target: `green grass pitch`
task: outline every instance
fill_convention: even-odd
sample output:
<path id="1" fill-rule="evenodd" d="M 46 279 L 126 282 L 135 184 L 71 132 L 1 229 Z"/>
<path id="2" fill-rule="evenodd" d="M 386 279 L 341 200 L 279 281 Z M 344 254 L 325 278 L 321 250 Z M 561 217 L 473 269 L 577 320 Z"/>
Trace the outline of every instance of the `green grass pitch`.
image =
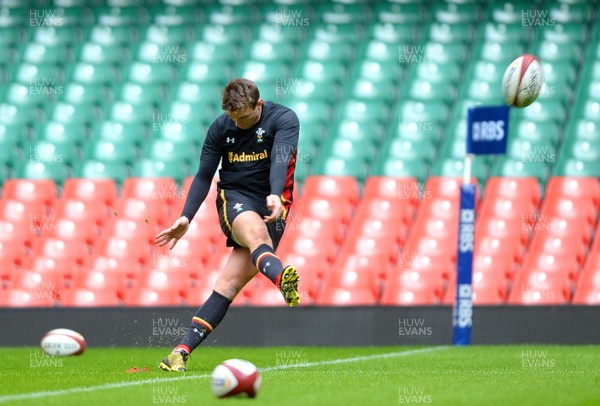
<path id="1" fill-rule="evenodd" d="M 0 370 L 0 405 L 154 405 L 158 404 L 219 405 L 385 405 L 433 404 L 444 405 L 600 405 L 600 346 L 489 346 L 453 347 L 371 347 L 349 348 L 285 347 L 252 348 L 212 347 L 204 346 L 194 352 L 185 374 L 166 373 L 157 369 L 157 363 L 169 350 L 153 348 L 91 348 L 78 357 L 47 357 L 37 348 L 0 348 L 0 354 L 3 364 Z M 262 370 L 263 384 L 257 398 L 214 399 L 210 389 L 210 373 L 217 364 L 228 358 L 242 358 L 254 363 Z M 125 373 L 128 368 L 149 366 L 149 372 Z"/>

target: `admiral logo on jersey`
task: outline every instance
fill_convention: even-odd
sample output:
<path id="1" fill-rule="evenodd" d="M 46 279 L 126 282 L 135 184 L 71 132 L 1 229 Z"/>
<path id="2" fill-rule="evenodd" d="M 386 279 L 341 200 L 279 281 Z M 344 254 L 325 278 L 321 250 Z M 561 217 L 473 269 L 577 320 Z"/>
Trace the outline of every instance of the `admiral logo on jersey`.
<path id="1" fill-rule="evenodd" d="M 232 152 L 228 152 L 228 159 L 230 163 L 241 162 L 250 162 L 262 160 L 268 158 L 269 156 L 267 149 L 265 149 L 259 153 L 254 152 L 250 153 L 243 152 L 239 154 Z"/>

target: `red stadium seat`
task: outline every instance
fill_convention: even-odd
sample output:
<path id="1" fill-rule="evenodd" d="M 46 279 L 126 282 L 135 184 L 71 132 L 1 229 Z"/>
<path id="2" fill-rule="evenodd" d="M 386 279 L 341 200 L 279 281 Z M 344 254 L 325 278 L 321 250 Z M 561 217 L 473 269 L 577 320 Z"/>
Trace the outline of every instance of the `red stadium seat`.
<path id="1" fill-rule="evenodd" d="M 403 224 L 407 225 L 412 222 L 414 215 L 414 209 L 411 205 L 399 203 L 395 201 L 387 199 L 368 198 L 364 198 L 359 204 L 354 218 L 354 222 L 360 221 L 364 221 L 364 219 L 378 219 L 398 225 Z"/>
<path id="2" fill-rule="evenodd" d="M 60 299 L 66 287 L 62 272 L 59 271 L 39 273 L 28 270 L 21 270 L 16 275 L 11 284 L 12 289 L 13 288 L 29 291 L 33 298 L 49 298 L 56 300 Z"/>
<path id="3" fill-rule="evenodd" d="M 197 214 L 192 221 L 188 230 L 186 233 L 185 238 L 196 243 L 204 243 L 208 242 L 213 244 L 217 243 L 223 239 L 224 235 L 221 229 L 216 211 L 211 207 L 212 213 L 210 217 L 204 217 L 204 214 L 208 211 L 204 209 L 207 205 L 203 204 Z"/>
<path id="4" fill-rule="evenodd" d="M 0 259 L 2 259 L 2 262 L 11 262 L 15 265 L 22 267 L 27 266 L 30 259 L 27 255 L 26 248 L 25 244 L 22 242 L 11 240 L 4 241 L 0 240 Z"/>
<path id="5" fill-rule="evenodd" d="M 32 261 L 31 270 L 38 273 L 55 272 L 60 272 L 65 279 L 72 279 L 78 272 L 78 265 L 70 258 L 52 258 L 41 256 L 36 256 Z"/>
<path id="6" fill-rule="evenodd" d="M 383 257 L 373 256 L 364 256 L 356 254 L 349 254 L 345 255 L 341 255 L 337 258 L 333 267 L 334 269 L 346 272 L 351 271 L 369 273 L 372 280 L 373 284 L 377 286 L 386 279 L 392 268 L 392 264 Z M 305 271 L 300 267 L 299 268 L 299 272 Z"/>
<path id="7" fill-rule="evenodd" d="M 546 196 L 560 196 L 577 200 L 581 199 L 586 200 L 591 200 L 596 208 L 596 209 L 600 209 L 600 181 L 594 177 L 550 177 L 546 186 Z"/>
<path id="8" fill-rule="evenodd" d="M 0 218 L 19 226 L 29 229 L 33 228 L 34 232 L 37 229 L 39 224 L 44 222 L 51 218 L 48 210 L 42 201 L 20 201 L 8 199 L 2 199 L 0 202 Z"/>
<path id="9" fill-rule="evenodd" d="M 565 256 L 574 255 L 580 265 L 583 265 L 586 257 L 586 247 L 584 243 L 578 239 L 575 239 L 568 235 L 554 235 L 547 233 L 537 233 L 533 236 L 528 252 L 541 251 L 551 253 L 558 256 Z"/>
<path id="10" fill-rule="evenodd" d="M 558 272 L 549 272 L 537 270 L 532 270 L 526 271 L 522 270 L 515 279 L 512 290 L 509 297 L 509 303 L 514 304 L 540 305 L 547 304 L 566 304 L 570 302 L 571 298 L 571 293 L 570 282 L 566 273 Z"/>
<path id="11" fill-rule="evenodd" d="M 182 303 L 182 299 L 179 292 L 174 290 L 163 290 L 159 291 L 146 288 L 134 288 L 126 290 L 124 298 L 124 304 L 127 306 L 150 307 L 155 306 L 180 306 Z"/>
<path id="12" fill-rule="evenodd" d="M 373 278 L 370 272 L 364 272 L 364 270 L 348 269 L 341 269 L 333 268 L 324 276 L 323 285 L 329 287 L 339 287 L 349 289 L 361 289 L 366 288 L 370 289 L 375 297 L 379 297 L 379 287 L 376 279 Z"/>
<path id="13" fill-rule="evenodd" d="M 416 179 L 411 177 L 401 178 L 391 177 L 371 176 L 366 179 L 363 199 L 387 199 L 396 201 L 399 200 L 408 200 L 411 204 L 411 205 L 416 207 L 423 196 L 423 192 L 420 188 L 419 184 Z"/>
<path id="14" fill-rule="evenodd" d="M 533 202 L 527 199 L 515 199 L 502 196 L 492 195 L 486 195 L 481 203 L 477 217 L 480 218 L 490 218 L 490 217 L 508 220 L 518 219 L 524 223 L 529 224 L 535 223 L 538 219 L 536 207 Z"/>
<path id="15" fill-rule="evenodd" d="M 65 291 L 59 303 L 64 307 L 116 307 L 122 305 L 116 291 L 112 289 L 92 289 L 76 288 Z"/>
<path id="16" fill-rule="evenodd" d="M 541 192 L 538 179 L 534 177 L 520 177 L 516 178 L 506 177 L 490 177 L 487 181 L 485 191 L 485 196 L 499 196 L 514 201 L 530 201 L 535 207 L 539 206 L 541 198 Z"/>
<path id="17" fill-rule="evenodd" d="M 292 211 L 288 217 L 285 228 L 285 233 L 288 237 L 302 235 L 311 238 L 330 239 L 339 245 L 343 242 L 345 235 L 345 227 L 341 224 L 331 224 L 331 222 L 326 220 L 308 217 L 302 217 L 298 216 Z"/>
<path id="18" fill-rule="evenodd" d="M 549 218 L 554 218 L 554 217 L 567 220 L 585 221 L 588 226 L 593 226 L 596 221 L 598 211 L 591 199 L 576 199 L 558 196 L 546 195 L 540 211 L 540 218 L 548 217 Z"/>
<path id="19" fill-rule="evenodd" d="M 168 272 L 172 270 L 176 272 L 184 272 L 187 276 L 193 280 L 198 280 L 204 269 L 204 265 L 202 263 L 189 261 L 185 258 L 181 258 L 174 255 L 170 252 L 166 254 L 161 251 L 153 250 L 151 266 L 153 269 Z"/>
<path id="20" fill-rule="evenodd" d="M 77 222 L 67 218 L 58 218 L 53 224 L 49 224 L 49 231 L 45 233 L 50 237 L 52 237 L 66 241 L 75 241 L 80 240 L 93 247 L 99 240 L 99 233 L 98 226 L 92 222 L 86 221 L 77 221 Z"/>
<path id="21" fill-rule="evenodd" d="M 377 304 L 377 299 L 370 288 L 366 287 L 349 289 L 340 287 L 331 287 L 325 286 L 318 297 L 316 304 L 327 306 L 371 306 Z"/>
<path id="22" fill-rule="evenodd" d="M 25 202 L 41 202 L 47 206 L 53 206 L 57 198 L 57 190 L 56 185 L 53 180 L 45 179 L 7 179 L 3 185 L 3 199 L 10 199 Z"/>
<path id="23" fill-rule="evenodd" d="M 99 202 L 110 207 L 114 206 L 117 200 L 117 188 L 114 179 L 96 179 L 70 178 L 64 182 L 62 198 L 87 202 L 92 201 Z"/>
<path id="24" fill-rule="evenodd" d="M 348 255 L 355 254 L 361 256 L 373 257 L 374 256 L 380 256 L 387 259 L 390 263 L 394 263 L 397 260 L 399 252 L 399 244 L 394 240 L 389 238 L 383 237 L 374 238 L 369 236 L 357 235 L 350 234 L 348 239 L 343 247 L 340 255 Z M 297 252 L 302 252 L 298 250 Z"/>
<path id="25" fill-rule="evenodd" d="M 473 257 L 473 273 L 479 272 L 486 273 L 492 273 L 500 275 L 506 279 L 512 279 L 515 272 L 515 266 L 514 259 L 510 256 L 506 255 L 502 252 L 498 253 L 482 253 L 476 250 Z"/>
<path id="26" fill-rule="evenodd" d="M 153 244 L 156 236 L 160 230 L 157 224 L 153 223 L 153 224 L 142 222 L 120 217 L 115 217 L 108 223 L 104 229 L 104 235 L 116 237 L 128 240 L 141 240 L 145 241 L 149 244 Z"/>
<path id="27" fill-rule="evenodd" d="M 252 290 L 249 295 L 248 304 L 252 306 L 275 307 L 283 307 L 288 306 L 282 296 L 281 292 L 274 286 L 271 287 L 260 287 Z M 302 296 L 300 305 L 304 305 L 304 299 Z"/>
<path id="28" fill-rule="evenodd" d="M 57 202 L 55 212 L 56 218 L 69 219 L 78 223 L 81 222 L 88 222 L 96 224 L 102 228 L 114 215 L 107 207 L 104 203 L 98 200 L 84 200 L 62 199 Z"/>
<path id="29" fill-rule="evenodd" d="M 117 202 L 115 210 L 117 216 L 134 220 L 143 223 L 158 224 L 160 228 L 171 226 L 171 220 L 172 218 L 169 211 L 169 206 L 158 200 L 142 200 L 134 198 L 122 198 Z"/>
<path id="30" fill-rule="evenodd" d="M 438 300 L 443 296 L 444 286 L 443 270 L 439 269 L 435 269 L 428 271 L 420 271 L 408 269 L 401 269 L 399 268 L 390 274 L 385 284 L 384 290 L 387 289 L 394 289 L 406 291 L 427 290 L 432 290 Z"/>
<path id="31" fill-rule="evenodd" d="M 410 255 L 414 257 L 429 257 L 436 261 L 450 261 L 455 262 L 457 248 L 456 244 L 449 243 L 445 241 L 440 241 L 433 237 L 414 234 L 411 234 L 411 236 L 408 240 L 404 248 L 405 252 L 411 253 Z"/>
<path id="32" fill-rule="evenodd" d="M 559 237 L 567 237 L 577 241 L 581 241 L 586 247 L 590 242 L 592 229 L 584 219 L 580 219 L 579 221 L 573 219 L 569 220 L 556 217 L 551 217 L 545 216 L 540 218 L 533 228 L 534 234 L 544 234 Z"/>
<path id="33" fill-rule="evenodd" d="M 13 241 L 21 243 L 30 248 L 32 248 L 34 244 L 38 242 L 39 239 L 36 234 L 35 227 L 32 230 L 31 224 L 14 223 L 10 221 L 0 219 L 0 241 Z"/>
<path id="34" fill-rule="evenodd" d="M 407 226 L 402 223 L 395 223 L 391 221 L 385 221 L 384 219 L 372 218 L 356 218 L 349 229 L 348 234 L 350 236 L 360 235 L 366 237 L 371 237 L 379 239 L 389 239 L 396 242 L 398 244 L 403 244 L 407 234 Z"/>
<path id="35" fill-rule="evenodd" d="M 309 198 L 303 198 L 298 204 L 294 203 L 294 214 L 302 217 L 307 216 L 331 222 L 331 224 L 341 223 L 345 224 L 349 224 L 351 220 L 353 212 L 352 204 L 345 202 L 339 202 L 332 198 L 315 197 L 313 198 L 307 197 Z"/>
<path id="36" fill-rule="evenodd" d="M 50 258 L 70 260 L 80 266 L 86 265 L 91 258 L 91 253 L 87 244 L 82 240 L 66 240 L 50 237 L 43 240 L 37 253 L 37 255 L 43 256 Z"/>
<path id="37" fill-rule="evenodd" d="M 490 217 L 486 218 L 479 218 L 476 223 L 475 230 L 475 235 L 487 236 L 491 236 L 502 239 L 515 239 L 525 246 L 529 241 L 529 232 L 532 230 L 524 224 L 520 218 L 508 219 Z"/>
<path id="38" fill-rule="evenodd" d="M 92 271 L 79 273 L 73 281 L 73 288 L 77 288 L 93 290 L 111 290 L 119 297 L 123 297 L 125 291 L 128 285 L 126 275 L 113 272 Z"/>
<path id="39" fill-rule="evenodd" d="M 572 304 L 577 305 L 593 305 L 597 306 L 600 305 L 600 289 L 595 288 L 591 287 L 582 287 L 577 289 L 574 295 L 573 299 Z"/>
<path id="40" fill-rule="evenodd" d="M 142 264 L 135 258 L 131 258 L 127 257 L 123 258 L 117 258 L 109 256 L 104 256 L 100 255 L 92 258 L 90 262 L 89 267 L 85 268 L 83 272 L 92 271 L 99 271 L 105 273 L 114 273 L 122 275 L 132 281 L 138 281 L 141 277 L 143 270 Z"/>
<path id="41" fill-rule="evenodd" d="M 422 217 L 428 218 L 433 217 L 449 222 L 458 223 L 459 205 L 459 198 L 430 198 L 422 201 L 417 213 L 417 218 Z"/>
<path id="42" fill-rule="evenodd" d="M 458 241 L 458 221 L 447 221 L 432 217 L 419 216 L 415 222 L 411 229 L 411 234 L 413 234 L 432 237 L 440 241 L 444 241 L 446 243 L 456 245 Z"/>
<path id="43" fill-rule="evenodd" d="M 572 281 L 576 280 L 579 274 L 577 260 L 574 253 L 569 254 L 557 255 L 551 252 L 539 251 L 529 251 L 522 265 L 522 270 L 535 269 L 544 270 L 550 272 L 563 272 L 567 274 Z"/>
<path id="44" fill-rule="evenodd" d="M 307 257 L 318 257 L 331 264 L 333 263 L 337 254 L 337 247 L 332 240 L 315 237 L 309 237 L 301 235 L 297 236 L 292 235 L 288 236 L 284 235 L 277 251 L 283 253 L 294 253 L 306 256 Z"/>
<path id="45" fill-rule="evenodd" d="M 194 176 L 190 176 L 185 178 L 181 188 L 181 199 L 173 202 L 174 207 L 178 207 L 182 208 L 189 191 L 194 178 Z M 217 194 L 217 184 L 219 180 L 218 177 L 214 177 L 211 183 L 211 188 L 210 186 L 209 192 L 205 201 L 209 203 L 210 207 L 214 209 L 213 203 L 215 202 Z M 180 213 L 181 209 L 177 212 Z"/>
<path id="46" fill-rule="evenodd" d="M 502 273 L 496 272 L 489 272 L 473 271 L 472 281 L 473 291 L 473 304 L 500 304 L 504 303 L 506 299 L 508 286 L 506 278 Z"/>
<path id="47" fill-rule="evenodd" d="M 349 176 L 310 176 L 305 179 L 303 186 L 303 199 L 307 198 L 322 197 L 331 200 L 342 202 L 348 202 L 354 206 L 358 203 L 359 197 L 359 186 L 356 178 Z"/>
<path id="48" fill-rule="evenodd" d="M 180 258 L 182 262 L 186 264 L 189 263 L 208 264 L 210 259 L 218 254 L 215 246 L 208 241 L 204 243 L 200 243 L 187 239 L 185 235 L 183 238 L 178 241 L 175 247 L 171 250 L 169 250 L 170 243 L 165 247 L 152 246 L 152 258 L 161 258 L 165 256 Z"/>
<path id="49" fill-rule="evenodd" d="M 146 201 L 156 200 L 171 205 L 173 201 L 179 198 L 179 193 L 177 185 L 173 179 L 168 177 L 161 178 L 128 178 L 123 182 L 122 198 L 133 198 Z"/>
<path id="50" fill-rule="evenodd" d="M 439 299 L 433 288 L 413 289 L 409 289 L 395 285 L 386 288 L 383 293 L 380 304 L 390 306 L 408 306 L 431 305 L 439 304 Z"/>
<path id="51" fill-rule="evenodd" d="M 150 247 L 146 241 L 140 240 L 126 240 L 122 238 L 109 236 L 101 242 L 98 251 L 100 255 L 111 257 L 118 259 L 130 259 L 135 260 L 143 264 L 148 263 L 151 259 L 151 254 Z"/>
<path id="52" fill-rule="evenodd" d="M 300 253 L 284 253 L 279 255 L 283 265 L 292 265 L 296 267 L 301 279 L 301 287 L 309 292 L 315 298 L 320 288 L 320 282 L 329 271 L 332 265 L 324 261 L 318 256 L 306 256 Z"/>
<path id="53" fill-rule="evenodd" d="M 0 307 L 22 308 L 27 307 L 51 307 L 55 306 L 55 298 L 48 295 L 33 293 L 28 289 L 6 289 L 0 296 Z"/>
<path id="54" fill-rule="evenodd" d="M 458 199 L 460 196 L 460 191 L 463 180 L 462 178 L 437 176 L 429 176 L 426 181 L 424 188 L 425 200 L 435 198 Z M 471 184 L 477 184 L 477 180 L 475 178 L 471 178 Z M 476 191 L 476 202 L 478 201 L 479 191 Z"/>
<path id="55" fill-rule="evenodd" d="M 520 264 L 522 261 L 524 253 L 524 249 L 520 241 L 511 237 L 509 238 L 499 238 L 495 236 L 483 235 L 475 234 L 474 256 L 481 255 L 504 256 L 510 260 L 514 264 Z"/>

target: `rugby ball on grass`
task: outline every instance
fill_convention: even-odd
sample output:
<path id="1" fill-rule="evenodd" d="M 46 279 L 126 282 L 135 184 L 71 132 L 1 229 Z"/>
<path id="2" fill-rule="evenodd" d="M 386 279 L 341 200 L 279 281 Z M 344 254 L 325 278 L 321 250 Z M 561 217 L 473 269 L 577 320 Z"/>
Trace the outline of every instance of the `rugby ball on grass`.
<path id="1" fill-rule="evenodd" d="M 81 334 L 69 329 L 61 329 L 52 330 L 46 333 L 41 342 L 41 346 L 45 353 L 52 356 L 59 356 L 80 355 L 86 350 L 86 343 L 84 338 Z"/>
<path id="2" fill-rule="evenodd" d="M 528 54 L 520 56 L 511 63 L 506 70 L 503 76 L 502 85 L 502 92 L 506 103 L 512 106 L 522 108 L 528 106 L 534 102 L 539 94 L 543 84 L 543 74 L 542 67 L 538 59 L 535 56 Z"/>
<path id="3" fill-rule="evenodd" d="M 261 384 L 261 376 L 256 366 L 250 362 L 239 359 L 231 359 L 223 362 L 216 367 L 213 371 L 211 379 L 211 384 L 213 393 L 217 398 L 222 398 L 245 394 L 252 398 L 256 397 Z"/>

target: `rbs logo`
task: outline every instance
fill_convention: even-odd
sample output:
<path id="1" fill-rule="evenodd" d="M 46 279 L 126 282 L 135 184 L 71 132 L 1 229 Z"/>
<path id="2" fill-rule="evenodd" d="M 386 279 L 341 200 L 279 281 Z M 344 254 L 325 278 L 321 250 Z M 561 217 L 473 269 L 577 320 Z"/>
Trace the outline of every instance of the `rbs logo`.
<path id="1" fill-rule="evenodd" d="M 504 125 L 504 121 L 500 120 L 494 121 L 478 121 L 473 123 L 472 129 L 472 133 L 473 141 L 498 141 L 503 139 L 505 135 Z"/>

